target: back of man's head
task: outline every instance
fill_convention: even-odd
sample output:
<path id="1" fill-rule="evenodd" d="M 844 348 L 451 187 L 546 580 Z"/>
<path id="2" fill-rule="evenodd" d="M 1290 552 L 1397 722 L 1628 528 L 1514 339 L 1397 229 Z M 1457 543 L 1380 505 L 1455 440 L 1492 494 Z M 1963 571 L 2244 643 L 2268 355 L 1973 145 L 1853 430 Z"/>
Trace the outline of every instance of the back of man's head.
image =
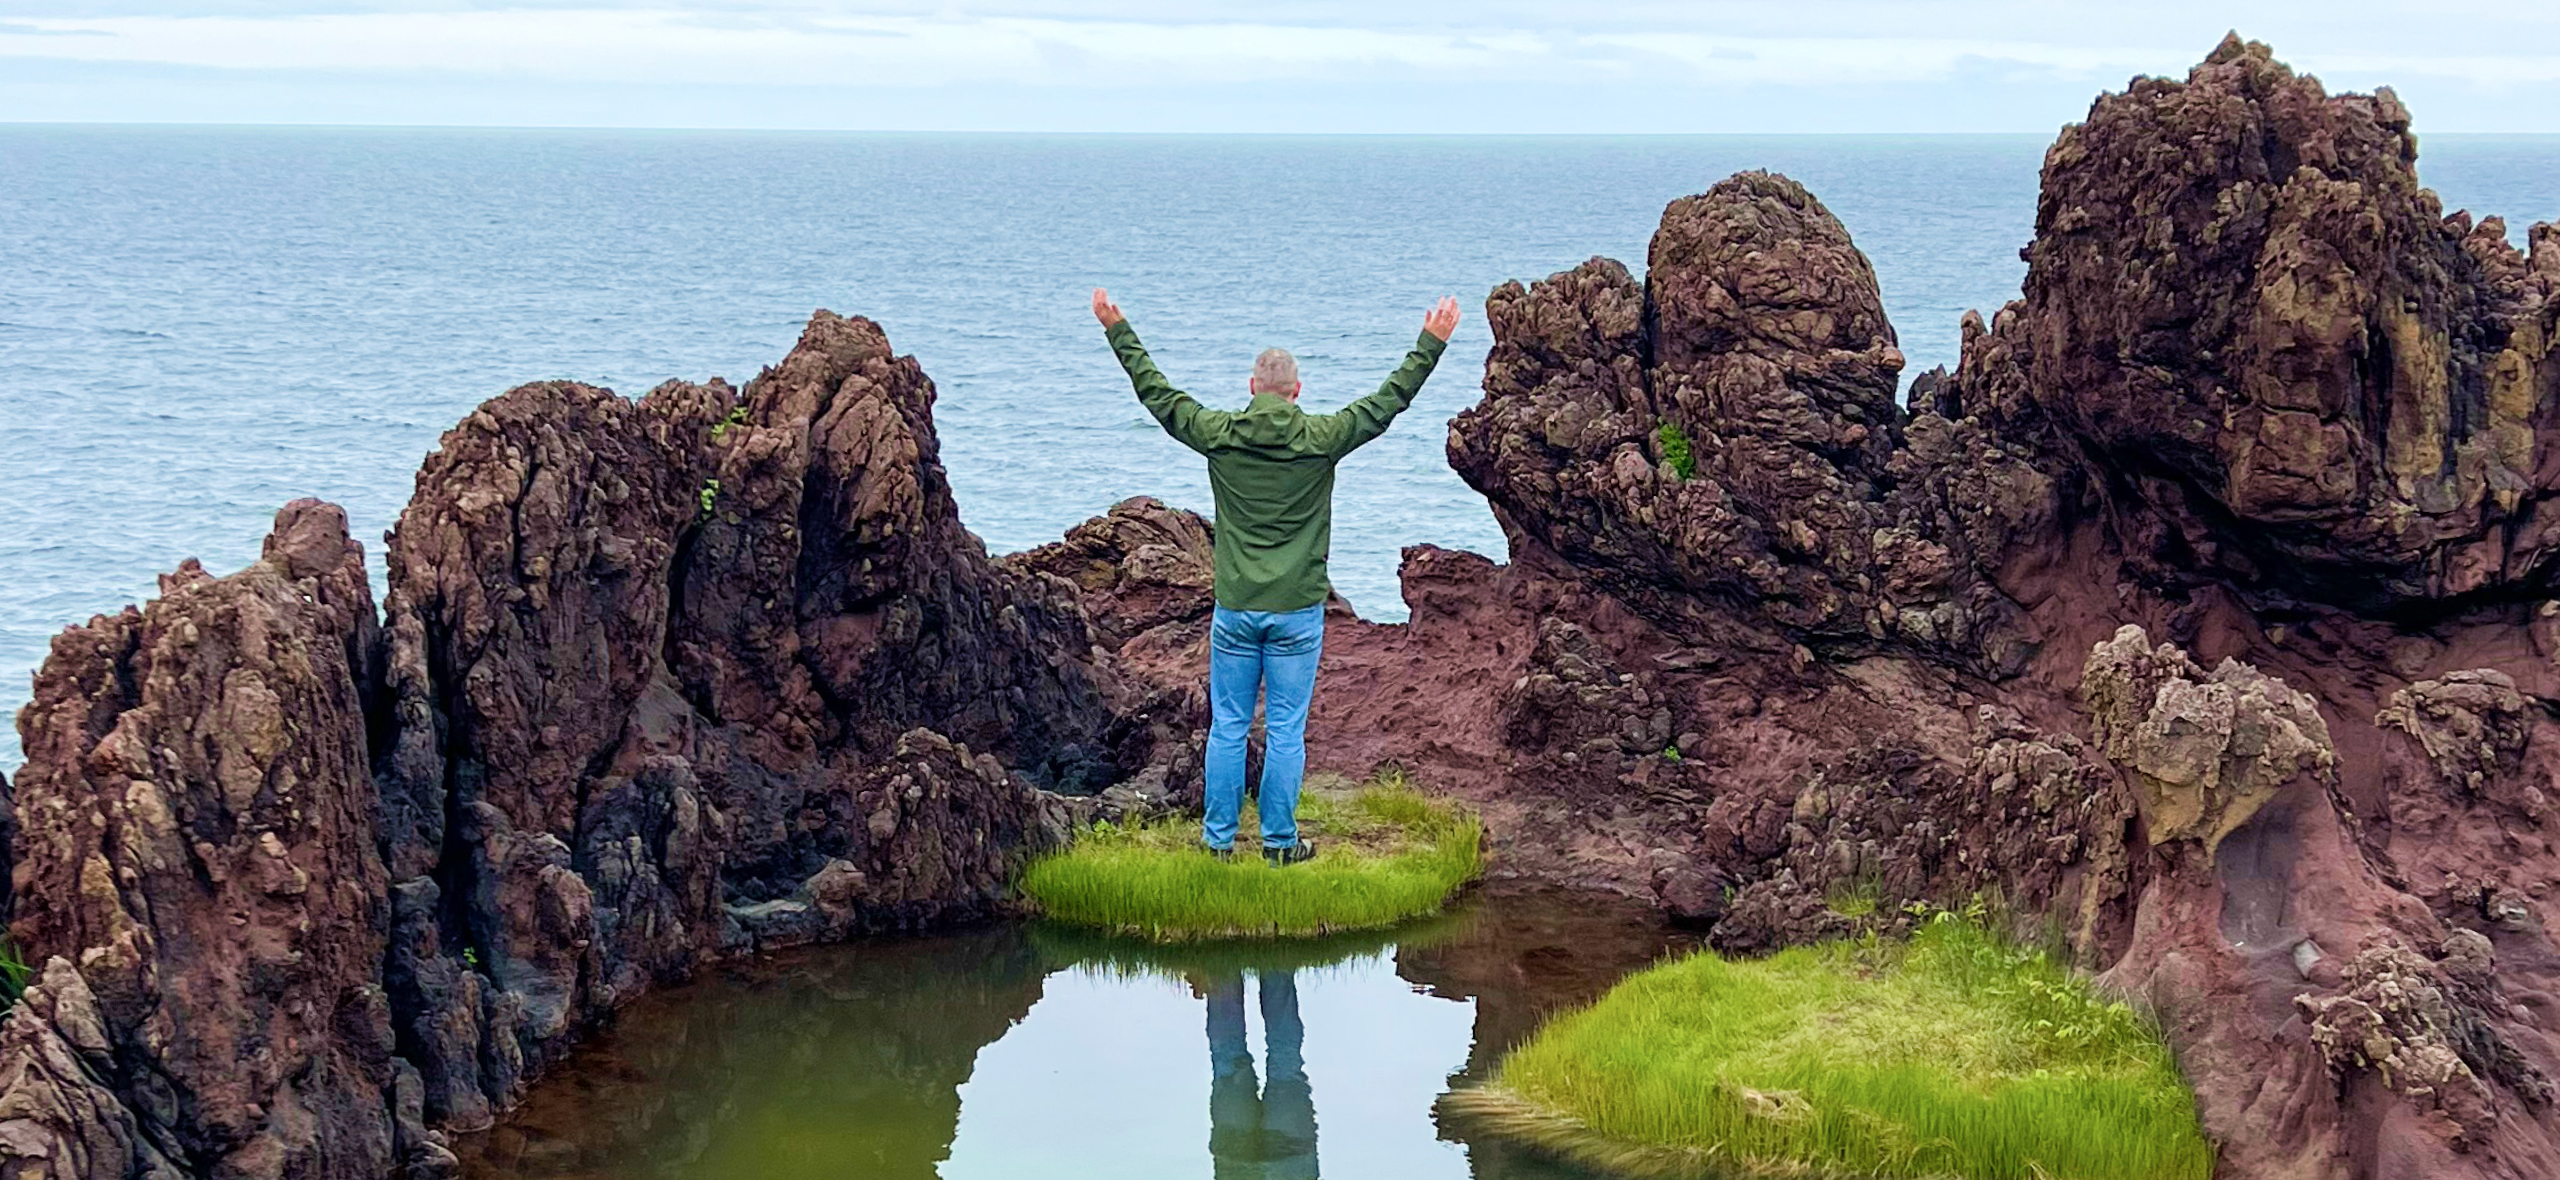
<path id="1" fill-rule="evenodd" d="M 1297 364 L 1293 355 L 1284 349 L 1270 348 L 1261 353 L 1256 360 L 1251 381 L 1251 391 L 1287 398 L 1295 398 L 1299 388 Z"/>

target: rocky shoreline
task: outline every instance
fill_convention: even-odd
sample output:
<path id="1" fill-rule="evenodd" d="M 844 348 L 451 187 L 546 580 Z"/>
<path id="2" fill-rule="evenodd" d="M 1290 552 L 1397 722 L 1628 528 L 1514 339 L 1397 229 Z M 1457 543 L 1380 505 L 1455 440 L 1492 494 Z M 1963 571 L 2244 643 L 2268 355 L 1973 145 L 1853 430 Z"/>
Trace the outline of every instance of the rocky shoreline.
<path id="1" fill-rule="evenodd" d="M 1646 896 L 1742 952 L 1837 932 L 1826 896 L 1856 886 L 1892 903 L 1989 891 L 2068 941 L 2083 965 L 2158 1011 L 2232 1177 L 2559 1175 L 2560 957 L 2544 928 L 2560 866 L 2549 825 L 2560 716 L 2560 355 L 2560 226 L 2534 226 L 2530 256 L 2417 185 L 2408 114 L 2391 94 L 2333 96 L 2235 37 L 2189 75 L 2103 96 L 2049 151 L 2023 299 L 1966 325 L 1963 361 L 1897 395 L 1902 360 L 1866 260 L 1815 197 L 1784 177 L 1744 173 L 1668 209 L 1641 280 L 1608 259 L 1493 293 L 1483 401 L 1451 424 L 1451 466 L 1494 505 L 1510 561 L 1420 547 L 1406 553 L 1407 624 L 1334 619 L 1310 761 L 1355 776 L 1393 760 L 1486 812 L 1497 870 Z M 1015 870 L 1097 810 L 1197 791 L 1208 534 L 1199 518 L 1138 499 L 1038 550 L 994 559 L 962 528 L 938 459 L 930 381 L 868 321 L 818 313 L 789 357 L 742 388 L 669 382 L 636 401 L 565 382 L 510 390 L 448 432 L 388 542 L 389 594 L 378 612 L 342 512 L 312 500 L 286 506 L 258 564 L 222 579 L 183 565 L 155 601 L 58 636 L 19 724 L 29 762 L 8 793 L 11 929 L 40 976 L 0 1026 L 0 1177 L 353 1179 L 452 1174 L 447 1134 L 486 1126 L 548 1062 L 634 996 L 720 957 L 996 912 Z"/>

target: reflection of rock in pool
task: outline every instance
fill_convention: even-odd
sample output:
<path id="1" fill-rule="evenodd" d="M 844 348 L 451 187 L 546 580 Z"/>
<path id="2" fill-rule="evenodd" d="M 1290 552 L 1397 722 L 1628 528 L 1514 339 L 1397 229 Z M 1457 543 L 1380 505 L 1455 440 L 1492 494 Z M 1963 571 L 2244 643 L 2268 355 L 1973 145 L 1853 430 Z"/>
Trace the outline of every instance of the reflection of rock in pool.
<path id="1" fill-rule="evenodd" d="M 808 951 L 716 971 L 699 984 L 652 995 L 624 1013 L 617 1027 L 580 1049 L 498 1129 L 465 1144 L 466 1175 L 489 1178 L 653 1175 L 767 1180 L 932 1177 L 949 1149 L 961 1113 L 958 1092 L 980 1050 L 1021 1019 L 1039 997 L 1047 970 L 1020 927 L 1005 926 L 954 936 Z"/>
<path id="2" fill-rule="evenodd" d="M 1481 1068 L 1555 1007 L 1582 1001 L 1661 954 L 1670 937 L 1650 911 L 1605 899 L 1490 887 L 1457 911 L 1387 932 L 1277 942 L 1161 945 L 1046 924 L 1003 925 L 955 935 L 815 948 L 724 968 L 627 1008 L 615 1026 L 555 1067 L 504 1125 L 460 1145 L 470 1180 L 780 1180 L 896 1177 L 956 1180 L 1200 1177 L 1315 1177 L 1320 1123 L 1325 1162 L 1339 1176 L 1395 1175 L 1401 1180 L 1586 1180 L 1491 1144 L 1461 1144 L 1437 1131 L 1430 1107 L 1453 1079 Z"/>

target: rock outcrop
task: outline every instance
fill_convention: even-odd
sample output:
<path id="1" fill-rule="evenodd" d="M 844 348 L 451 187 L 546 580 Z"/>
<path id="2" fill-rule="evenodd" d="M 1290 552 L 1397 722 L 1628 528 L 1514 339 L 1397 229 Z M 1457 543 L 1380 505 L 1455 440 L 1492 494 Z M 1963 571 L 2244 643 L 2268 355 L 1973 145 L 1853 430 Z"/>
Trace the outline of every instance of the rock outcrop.
<path id="1" fill-rule="evenodd" d="M 1209 523 L 1195 513 L 1170 507 L 1151 497 L 1139 496 L 1114 504 L 1106 514 L 1071 528 L 1061 541 L 1000 559 L 1010 569 L 1054 575 L 1075 585 L 1089 607 L 1094 639 L 1117 651 L 1146 636 L 1204 624 L 1212 610 L 1212 538 Z M 1159 642 L 1197 637 L 1166 635 Z"/>
<path id="2" fill-rule="evenodd" d="M 635 402 L 574 383 L 528 385 L 489 402 L 443 439 L 389 543 L 389 597 L 379 617 L 342 512 L 311 500 L 286 507 L 258 565 L 218 580 L 188 562 L 152 602 L 61 635 L 20 724 L 30 761 L 14 786 L 15 941 L 52 966 L 6 1029 L 5 1149 L 54 1175 L 345 1179 L 449 1174 L 457 1165 L 443 1132 L 486 1127 L 548 1062 L 613 1009 L 717 956 L 991 913 L 1026 858 L 1067 838 L 1071 794 L 1138 777 L 1164 736 L 1173 759 L 1197 755 L 1145 713 L 1095 647 L 1077 587 L 1059 577 L 997 565 L 961 526 L 937 457 L 930 381 L 870 323 L 819 313 L 790 357 L 743 388 L 672 383 Z"/>
<path id="3" fill-rule="evenodd" d="M 381 1176 L 394 1166 L 392 1014 L 379 983 L 385 936 L 385 879 L 377 850 L 362 701 L 377 625 L 360 552 L 335 507 L 306 500 L 285 507 L 257 565 L 218 580 L 191 563 L 163 580 L 160 600 L 61 634 L 20 723 L 28 760 L 17 784 L 18 844 L 13 933 L 26 954 L 75 965 L 141 1126 L 163 1153 L 212 1175 Z M 81 989 L 47 971 L 56 1004 L 76 1004 Z"/>
<path id="4" fill-rule="evenodd" d="M 2556 473 L 2543 461 L 2560 373 L 2551 363 L 2558 257 L 2529 262 L 2508 243 L 2503 221 L 2445 214 L 2417 178 L 2410 115 L 2391 92 L 2335 96 L 2235 36 L 2183 81 L 2146 79 L 2099 102 L 2049 150 L 2024 298 L 1991 326 L 1951 395 L 1964 409 L 2034 410 L 2082 447 L 2128 510 L 2126 557 L 2159 577 L 2225 579 L 2264 595 L 2371 610 L 2400 608 L 2480 591 L 2530 589 L 2546 580 Z"/>
<path id="5" fill-rule="evenodd" d="M 2496 220 L 2444 214 L 2417 181 L 2407 114 L 2389 94 L 2337 97 L 2234 38 L 2182 81 L 2146 79 L 2101 100 L 2051 151 L 2023 299 L 1966 324 L 1962 364 L 1920 376 L 1895 406 L 1892 343 L 1865 263 L 1814 198 L 1783 178 L 1745 173 L 1669 209 L 1642 281 L 1607 259 L 1494 293 L 1484 400 L 1451 424 L 1450 463 L 1490 499 L 1511 543 L 1508 566 L 1426 549 L 1407 553 L 1408 625 L 1336 628 L 1310 743 L 1316 763 L 1352 771 L 1399 757 L 1485 808 L 1504 870 L 1648 893 L 1729 949 L 1754 950 L 1892 920 L 1900 904 L 1990 894 L 2161 1017 L 2233 1176 L 2500 1176 L 2560 1173 L 2560 1140 L 2545 1119 L 2560 1047 L 2536 1013 L 2560 976 L 2545 917 L 2560 871 L 2548 823 L 2560 762 L 2560 616 L 2545 524 L 2560 465 L 2552 339 L 2560 230 L 2537 225 L 2522 256 Z"/>
<path id="6" fill-rule="evenodd" d="M 1528 287 L 1506 283 L 1486 303 L 1496 337 L 1481 404 L 1451 422 L 1450 464 L 1491 500 L 1515 548 L 1536 547 L 1664 625 L 1701 632 L 1718 645 L 1784 654 L 1797 644 L 1845 656 L 1887 641 L 1941 648 L 2011 671 L 2028 654 L 1999 626 L 2017 607 L 1975 574 L 1967 556 L 2039 527 L 2052 515 L 2050 479 L 1973 433 L 1936 420 L 1907 425 L 1896 396 L 1901 357 L 1870 268 L 1835 217 L 1797 183 L 1771 174 L 1743 173 L 1671 206 L 1653 240 L 1646 279 L 1638 284 L 1619 263 L 1601 258 Z"/>
<path id="7" fill-rule="evenodd" d="M 2134 780 L 2145 837 L 2154 845 L 2174 840 L 2193 840 L 2209 859 L 2221 842 L 2299 776 L 2312 775 L 2324 783 L 2334 779 L 2335 753 L 2314 699 L 2232 658 L 2207 673 L 2173 645 L 2150 646 L 2141 627 L 2128 625 L 2092 652 L 2083 674 L 2082 693 L 2102 754 Z"/>

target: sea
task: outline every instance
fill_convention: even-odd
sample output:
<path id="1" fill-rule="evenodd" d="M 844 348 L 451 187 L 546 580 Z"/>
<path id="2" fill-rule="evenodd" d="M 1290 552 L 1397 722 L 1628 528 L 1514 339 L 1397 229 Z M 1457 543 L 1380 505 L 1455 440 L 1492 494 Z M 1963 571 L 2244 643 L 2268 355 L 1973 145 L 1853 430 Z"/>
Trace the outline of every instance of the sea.
<path id="1" fill-rule="evenodd" d="M 1801 180 L 1838 215 L 1873 262 L 1912 375 L 1956 359 L 1960 315 L 2016 297 L 2046 136 L 1521 137 L 1043 136 L 375 128 L 0 125 L 0 716 L 14 717 L 59 630 L 153 595 L 156 575 L 192 555 L 222 573 L 252 561 L 278 505 L 308 495 L 344 505 L 380 576 L 381 541 L 442 433 L 478 403 L 529 380 L 578 379 L 636 396 L 667 378 L 746 380 L 784 355 L 814 308 L 871 317 L 935 379 L 943 454 L 965 523 L 996 553 L 1036 546 L 1132 494 L 1208 511 L 1205 470 L 1140 411 L 1088 311 L 1090 288 L 1108 286 L 1173 380 L 1212 405 L 1242 404 L 1253 355 L 1276 345 L 1299 355 L 1309 408 L 1330 409 L 1374 388 L 1405 352 L 1434 298 L 1454 293 L 1468 312 L 1440 369 L 1396 428 L 1343 464 L 1331 565 L 1338 588 L 1365 617 L 1400 619 L 1399 550 L 1422 541 L 1501 555 L 1502 537 L 1486 507 L 1445 465 L 1446 419 L 1479 399 L 1487 291 L 1607 255 L 1639 271 L 1664 204 L 1744 169 L 1771 169 Z M 2519 244 L 2531 221 L 2560 219 L 2560 136 L 2438 136 L 2422 141 L 2421 175 L 2452 207 L 2505 215 Z M 21 763 L 13 725 L 0 740 L 0 774 Z"/>

